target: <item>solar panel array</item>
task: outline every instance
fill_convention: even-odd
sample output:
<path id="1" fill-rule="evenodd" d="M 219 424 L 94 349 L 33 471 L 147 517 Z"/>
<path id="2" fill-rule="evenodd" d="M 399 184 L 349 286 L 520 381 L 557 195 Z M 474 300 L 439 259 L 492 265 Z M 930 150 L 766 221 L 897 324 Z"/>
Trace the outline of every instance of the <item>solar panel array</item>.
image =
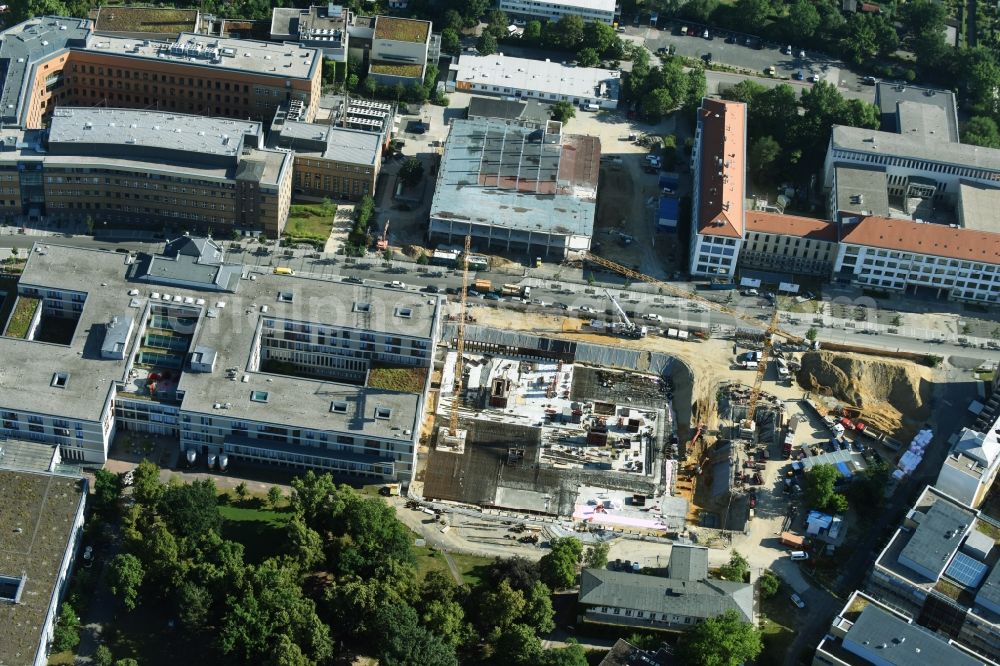
<path id="1" fill-rule="evenodd" d="M 944 575 L 964 586 L 972 589 L 977 588 L 985 577 L 989 569 L 988 565 L 977 560 L 961 552 L 958 552 L 946 570 Z"/>

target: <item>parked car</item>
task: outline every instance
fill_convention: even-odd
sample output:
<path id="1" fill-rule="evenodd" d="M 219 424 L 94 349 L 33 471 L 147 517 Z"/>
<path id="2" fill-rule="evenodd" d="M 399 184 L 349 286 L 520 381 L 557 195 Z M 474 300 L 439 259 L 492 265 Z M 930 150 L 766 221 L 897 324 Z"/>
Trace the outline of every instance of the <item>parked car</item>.
<path id="1" fill-rule="evenodd" d="M 809 554 L 804 551 L 792 551 L 790 554 L 790 559 L 793 561 L 803 561 L 809 559 Z"/>
<path id="2" fill-rule="evenodd" d="M 343 277 L 342 281 L 343 283 L 354 284 L 363 284 L 364 281 L 361 279 L 353 276 Z"/>
<path id="3" fill-rule="evenodd" d="M 490 292 L 484 295 L 485 300 L 496 301 L 502 301 L 503 299 L 497 294 Z"/>
<path id="4" fill-rule="evenodd" d="M 793 79 L 801 81 L 802 80 L 804 80 L 805 76 L 803 72 L 800 70 L 793 73 Z"/>
<path id="5" fill-rule="evenodd" d="M 710 39 L 710 33 L 708 29 L 704 29 L 702 33 L 702 38 L 706 39 Z"/>
<path id="6" fill-rule="evenodd" d="M 866 76 L 862 78 L 862 83 L 866 85 L 875 85 L 878 83 L 878 79 L 873 76 Z"/>
<path id="7" fill-rule="evenodd" d="M 806 607 L 805 603 L 798 594 L 792 593 L 790 596 L 791 601 L 797 608 L 802 609 Z"/>
<path id="8" fill-rule="evenodd" d="M 434 285 L 427 285 L 420 290 L 426 293 L 437 294 L 441 292 L 440 288 Z"/>
<path id="9" fill-rule="evenodd" d="M 395 289 L 405 290 L 407 287 L 405 283 L 397 280 L 394 280 L 386 286 Z"/>

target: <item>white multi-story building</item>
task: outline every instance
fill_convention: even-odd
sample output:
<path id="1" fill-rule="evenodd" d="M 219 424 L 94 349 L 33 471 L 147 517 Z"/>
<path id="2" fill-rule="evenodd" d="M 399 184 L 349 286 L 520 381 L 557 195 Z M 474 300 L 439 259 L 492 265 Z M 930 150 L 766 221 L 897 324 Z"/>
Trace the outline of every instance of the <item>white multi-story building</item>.
<path id="1" fill-rule="evenodd" d="M 616 109 L 619 100 L 621 77 L 620 71 L 590 67 L 578 67 L 556 62 L 511 57 L 498 54 L 483 56 L 463 54 L 457 63 L 451 66 L 454 72 L 454 91 L 535 100 L 547 103 L 568 102 L 586 109 Z"/>
<path id="2" fill-rule="evenodd" d="M 697 123 L 692 160 L 694 178 L 692 208 L 692 232 L 690 238 L 690 262 L 689 271 L 693 276 L 730 278 L 734 276 L 744 237 L 745 189 L 746 105 L 742 103 L 705 98 L 697 112 Z"/>
<path id="3" fill-rule="evenodd" d="M 963 428 L 960 432 L 941 468 L 934 486 L 964 504 L 973 508 L 978 508 L 993 484 L 1000 466 L 1000 415 L 984 433 L 968 428 Z"/>
<path id="4" fill-rule="evenodd" d="M 128 255 L 52 245 L 36 248 L 29 257 L 0 349 L 6 365 L 0 377 L 0 435 L 55 444 L 64 460 L 105 463 L 109 445 L 118 429 L 177 437 L 182 454 L 228 454 L 231 460 L 329 471 L 378 479 L 409 479 L 412 471 L 438 319 L 438 301 L 414 293 L 258 272 L 224 260 L 221 248 L 210 240 L 183 237 L 168 244 L 163 255 Z M 402 370 L 409 378 L 409 390 L 396 390 L 390 376 Z"/>
<path id="5" fill-rule="evenodd" d="M 551 20 L 555 21 L 564 16 L 571 15 L 579 16 L 586 22 L 599 22 L 607 24 L 612 24 L 620 10 L 615 0 L 565 0 L 559 1 L 551 0 L 547 1 L 525 0 L 500 0 L 499 9 L 509 16 Z"/>
<path id="6" fill-rule="evenodd" d="M 890 219 L 871 216 L 844 227 L 834 266 L 834 279 L 883 290 L 921 292 L 951 299 L 988 304 L 1000 303 L 1000 234 L 897 219 Z"/>

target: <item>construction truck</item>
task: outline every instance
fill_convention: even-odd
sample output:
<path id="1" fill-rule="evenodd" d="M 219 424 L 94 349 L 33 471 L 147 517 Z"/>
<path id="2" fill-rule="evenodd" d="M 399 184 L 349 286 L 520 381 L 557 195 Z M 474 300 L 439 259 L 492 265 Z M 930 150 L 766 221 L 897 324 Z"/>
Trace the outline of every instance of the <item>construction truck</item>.
<path id="1" fill-rule="evenodd" d="M 530 287 L 524 287 L 514 284 L 503 284 L 501 290 L 502 295 L 507 296 L 518 296 L 526 298 L 530 295 Z"/>
<path id="2" fill-rule="evenodd" d="M 787 532 L 782 532 L 780 536 L 780 542 L 782 545 L 801 550 L 807 543 L 803 537 Z"/>
<path id="3" fill-rule="evenodd" d="M 482 279 L 476 279 L 473 285 L 474 290 L 478 292 L 483 294 L 488 293 L 492 291 L 492 284 L 490 280 Z"/>

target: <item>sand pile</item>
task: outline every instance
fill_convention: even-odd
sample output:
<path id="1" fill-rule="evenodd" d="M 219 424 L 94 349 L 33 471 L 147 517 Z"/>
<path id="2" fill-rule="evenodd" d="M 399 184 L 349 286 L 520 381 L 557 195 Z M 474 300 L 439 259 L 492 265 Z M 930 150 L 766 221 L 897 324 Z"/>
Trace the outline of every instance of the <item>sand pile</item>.
<path id="1" fill-rule="evenodd" d="M 808 352 L 802 356 L 801 369 L 797 376 L 799 384 L 811 391 L 831 396 L 842 402 L 862 409 L 863 413 L 860 418 L 878 429 L 893 435 L 905 434 L 924 422 L 930 412 L 930 400 L 932 387 L 930 370 L 908 362 L 872 359 L 858 355 L 823 352 Z"/>

